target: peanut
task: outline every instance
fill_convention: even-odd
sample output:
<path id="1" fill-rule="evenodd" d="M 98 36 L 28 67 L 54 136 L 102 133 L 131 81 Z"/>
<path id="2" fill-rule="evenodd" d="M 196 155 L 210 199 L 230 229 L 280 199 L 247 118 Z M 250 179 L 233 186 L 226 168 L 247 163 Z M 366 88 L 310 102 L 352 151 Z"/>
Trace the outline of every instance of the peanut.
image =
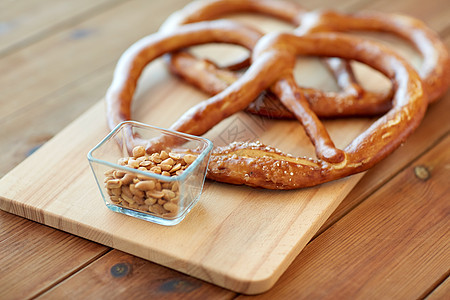
<path id="1" fill-rule="evenodd" d="M 158 166 L 160 167 L 162 171 L 168 171 L 172 169 L 172 165 L 162 163 Z"/>
<path id="2" fill-rule="evenodd" d="M 121 183 L 122 184 L 120 180 L 118 179 L 111 179 L 106 182 L 106 186 L 108 189 L 112 189 L 121 187 Z"/>
<path id="3" fill-rule="evenodd" d="M 129 166 L 131 168 L 138 168 L 139 166 L 139 162 L 137 160 L 133 159 L 129 159 L 128 161 L 128 165 L 126 166 Z"/>
<path id="4" fill-rule="evenodd" d="M 144 156 L 146 152 L 144 147 L 142 146 L 137 146 L 135 147 L 134 147 L 132 151 L 133 155 L 133 157 L 137 158 L 140 157 Z"/>
<path id="5" fill-rule="evenodd" d="M 168 156 L 174 160 L 178 160 L 182 157 L 181 156 L 179 153 L 176 153 L 170 152 Z"/>
<path id="6" fill-rule="evenodd" d="M 156 185 L 154 181 L 149 180 L 147 181 L 142 181 L 138 182 L 135 186 L 136 188 L 141 190 L 144 191 L 154 190 Z"/>
<path id="7" fill-rule="evenodd" d="M 167 159 L 168 157 L 169 159 L 169 155 L 166 151 L 162 150 L 164 151 L 161 151 L 160 155 L 160 159 L 163 160 Z"/>
<path id="8" fill-rule="evenodd" d="M 183 158 L 183 159 L 188 165 L 194 162 L 197 157 L 194 155 L 190 154 L 186 154 Z"/>
<path id="9" fill-rule="evenodd" d="M 171 173 L 173 173 L 181 169 L 182 165 L 181 167 L 181 163 L 179 163 L 175 165 L 168 171 Z"/>
<path id="10" fill-rule="evenodd" d="M 168 165 L 170 165 L 172 167 L 174 164 L 175 163 L 173 159 L 169 157 L 169 158 L 166 159 L 161 162 L 161 164 Z"/>
<path id="11" fill-rule="evenodd" d="M 104 181 L 106 190 L 112 203 L 121 206 L 147 212 L 164 217 L 175 217 L 180 208 L 180 188 L 178 180 L 173 182 L 154 179 L 148 176 L 139 175 L 125 172 L 125 171 L 112 169 L 104 172 L 105 177 Z M 145 172 L 160 174 L 164 176 L 179 176 L 190 164 L 194 162 L 197 156 L 192 154 L 182 154 L 164 150 L 159 153 L 155 152 L 148 156 L 143 146 L 138 146 L 133 148 L 131 157 L 118 158 L 118 163 L 125 166 Z"/>
<path id="12" fill-rule="evenodd" d="M 163 205 L 163 207 L 164 209 L 170 212 L 176 212 L 178 209 L 178 205 L 174 203 L 170 202 L 168 202 Z"/>
<path id="13" fill-rule="evenodd" d="M 135 179 L 134 175 L 128 173 L 121 179 L 122 185 L 128 185 L 132 182 L 133 182 L 134 177 Z"/>

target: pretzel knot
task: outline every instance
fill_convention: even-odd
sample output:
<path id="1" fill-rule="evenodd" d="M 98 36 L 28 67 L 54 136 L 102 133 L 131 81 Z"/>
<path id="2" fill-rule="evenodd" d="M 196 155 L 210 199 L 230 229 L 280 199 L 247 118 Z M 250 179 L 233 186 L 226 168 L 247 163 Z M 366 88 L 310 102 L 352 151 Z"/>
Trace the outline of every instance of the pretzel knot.
<path id="1" fill-rule="evenodd" d="M 424 95 L 420 77 L 412 67 L 394 52 L 383 46 L 371 41 L 336 33 L 319 33 L 303 36 L 288 33 L 268 34 L 262 37 L 251 28 L 228 21 L 211 21 L 185 25 L 172 32 L 158 32 L 142 39 L 130 47 L 122 56 L 116 68 L 113 81 L 106 95 L 108 124 L 112 128 L 122 121 L 131 119 L 130 106 L 139 76 L 146 65 L 161 55 L 191 46 L 214 42 L 238 44 L 250 48 L 255 44 L 252 56 L 252 64 L 240 78 L 220 93 L 194 106 L 184 114 L 172 125 L 170 129 L 195 135 L 202 135 L 224 119 L 246 108 L 263 90 L 270 88 L 278 95 L 283 104 L 293 112 L 303 125 L 316 149 L 316 153 L 319 159 L 295 157 L 285 154 L 274 148 L 257 143 L 234 143 L 226 147 L 216 148 L 211 156 L 207 177 L 221 182 L 273 189 L 291 189 L 312 186 L 367 170 L 398 147 L 419 124 L 425 113 L 428 102 Z M 310 55 L 351 59 L 364 63 L 379 71 L 392 80 L 396 88 L 391 109 L 341 151 L 335 147 L 324 127 L 306 101 L 297 101 L 300 90 L 293 78 L 292 72 L 298 55 Z M 170 144 L 176 141 L 162 140 L 150 142 L 148 150 L 159 143 Z"/>
<path id="2" fill-rule="evenodd" d="M 315 32 L 344 32 L 363 31 L 382 32 L 397 36 L 407 41 L 421 54 L 423 61 L 418 71 L 423 81 L 423 86 L 428 98 L 429 103 L 436 101 L 445 93 L 450 83 L 450 59 L 446 47 L 436 34 L 420 21 L 408 16 L 393 14 L 371 12 L 348 14 L 342 14 L 331 11 L 307 11 L 295 3 L 279 0 L 217 0 L 205 1 L 197 0 L 171 15 L 161 27 L 161 30 L 174 30 L 178 25 L 220 18 L 231 13 L 254 13 L 266 15 L 292 24 L 297 35 L 303 35 Z M 301 87 L 301 94 L 308 102 L 314 112 L 321 117 L 329 117 L 378 115 L 391 109 L 392 90 L 378 93 L 364 90 L 357 80 L 349 61 L 332 58 L 323 60 L 334 76 L 341 92 L 327 92 L 310 88 Z M 237 79 L 240 75 L 231 71 L 246 66 L 246 61 L 222 69 L 210 61 L 200 59 L 185 51 L 170 54 L 169 68 L 172 72 L 210 95 L 217 94 Z M 278 98 L 270 91 L 265 91 L 245 109 L 249 112 L 274 118 L 296 118 L 294 114 L 279 103 Z"/>

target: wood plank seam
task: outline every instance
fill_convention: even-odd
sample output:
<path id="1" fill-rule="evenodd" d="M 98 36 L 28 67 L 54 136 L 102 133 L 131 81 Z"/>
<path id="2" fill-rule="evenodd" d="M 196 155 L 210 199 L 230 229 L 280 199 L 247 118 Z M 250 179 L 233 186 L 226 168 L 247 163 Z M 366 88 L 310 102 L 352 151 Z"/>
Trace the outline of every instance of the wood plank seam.
<path id="1" fill-rule="evenodd" d="M 39 297 L 52 289 L 65 281 L 70 278 L 74 276 L 83 270 L 91 265 L 98 260 L 105 256 L 105 255 L 113 250 L 112 248 L 107 248 L 104 252 L 98 253 L 100 254 L 93 257 L 93 258 L 88 260 L 77 268 L 76 268 L 65 276 L 61 277 L 60 279 L 53 282 L 49 285 L 44 288 L 31 297 L 31 299 L 34 299 Z"/>
<path id="2" fill-rule="evenodd" d="M 421 296 L 420 299 L 425 299 L 430 296 L 432 295 L 432 293 L 438 289 L 440 285 L 444 284 L 445 281 L 449 278 L 450 278 L 450 269 L 448 272 L 444 274 L 440 280 L 436 282 L 436 284 L 432 286 L 430 286 L 429 290 L 424 293 L 425 294 Z"/>

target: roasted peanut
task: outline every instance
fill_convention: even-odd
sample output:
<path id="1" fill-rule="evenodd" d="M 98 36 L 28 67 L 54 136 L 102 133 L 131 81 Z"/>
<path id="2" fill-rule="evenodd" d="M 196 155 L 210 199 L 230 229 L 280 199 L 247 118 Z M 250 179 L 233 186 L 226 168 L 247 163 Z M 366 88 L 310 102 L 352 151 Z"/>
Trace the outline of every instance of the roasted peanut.
<path id="1" fill-rule="evenodd" d="M 154 204 L 149 207 L 149 211 L 159 215 L 161 215 L 165 213 L 165 209 L 160 205 L 158 204 Z"/>
<path id="2" fill-rule="evenodd" d="M 178 211 L 178 205 L 174 203 L 170 202 L 168 202 L 163 205 L 163 207 L 164 209 L 170 212 L 174 212 Z"/>
<path id="3" fill-rule="evenodd" d="M 157 201 L 157 199 L 156 198 L 148 197 L 150 198 L 146 198 L 144 202 L 146 204 L 150 206 L 151 205 L 155 204 Z"/>
<path id="4" fill-rule="evenodd" d="M 160 167 L 162 171 L 167 171 L 171 170 L 173 166 L 168 164 L 161 163 L 160 165 L 159 163 L 159 167 Z"/>
<path id="5" fill-rule="evenodd" d="M 114 178 L 119 179 L 123 178 L 124 177 L 126 173 L 124 171 L 120 170 L 115 170 L 113 174 Z"/>
<path id="6" fill-rule="evenodd" d="M 130 198 L 132 198 L 133 194 L 131 192 L 129 186 L 123 186 L 121 187 L 122 191 L 122 195 L 125 195 L 129 197 Z"/>
<path id="7" fill-rule="evenodd" d="M 142 146 L 138 146 L 134 147 L 132 151 L 133 157 L 137 158 L 140 157 L 144 156 L 146 153 L 145 148 Z"/>
<path id="8" fill-rule="evenodd" d="M 152 167 L 150 170 L 150 172 L 156 173 L 157 174 L 161 174 L 162 171 L 160 166 L 155 166 L 156 167 Z"/>
<path id="9" fill-rule="evenodd" d="M 121 179 L 122 185 L 128 185 L 132 182 L 135 177 L 134 175 L 128 173 Z"/>
<path id="10" fill-rule="evenodd" d="M 175 163 L 173 159 L 169 157 L 169 158 L 166 159 L 161 162 L 161 164 L 168 165 L 170 165 L 172 167 Z"/>
<path id="11" fill-rule="evenodd" d="M 176 161 L 180 159 L 181 157 L 182 156 L 178 153 L 176 153 L 170 152 L 168 156 L 174 160 Z"/>
<path id="12" fill-rule="evenodd" d="M 118 179 L 111 179 L 106 182 L 106 187 L 109 189 L 120 188 L 122 184 L 120 180 Z"/>
<path id="13" fill-rule="evenodd" d="M 165 217 L 175 217 L 179 210 L 180 189 L 179 182 L 160 181 L 147 176 L 131 174 L 121 170 L 109 170 L 104 173 L 105 177 L 105 186 L 111 202 L 121 206 L 134 209 L 148 212 Z M 160 174 L 164 176 L 179 176 L 198 157 L 193 154 L 182 154 L 169 151 L 162 151 L 158 153 L 147 154 L 143 146 L 136 146 L 132 152 L 132 157 L 125 157 L 118 160 L 119 164 L 145 172 Z"/>
<path id="14" fill-rule="evenodd" d="M 139 162 L 137 160 L 133 159 L 129 159 L 128 162 L 127 166 L 129 166 L 131 168 L 138 168 L 139 166 Z"/>
<path id="15" fill-rule="evenodd" d="M 165 159 L 169 158 L 169 155 L 166 151 L 162 150 L 160 154 L 160 158 L 161 160 L 165 160 Z"/>
<path id="16" fill-rule="evenodd" d="M 136 183 L 135 187 L 143 191 L 145 191 L 154 190 L 156 185 L 155 186 L 155 182 L 151 180 L 146 180 L 148 181 L 141 181 L 137 183 Z"/>
<path id="17" fill-rule="evenodd" d="M 186 154 L 183 158 L 183 160 L 187 163 L 185 164 L 190 164 L 194 162 L 197 157 L 197 156 L 190 154 Z"/>
<path id="18" fill-rule="evenodd" d="M 142 167 L 147 167 L 154 164 L 152 163 L 154 162 L 148 161 L 150 160 L 146 160 L 139 163 L 141 164 L 138 164 Z"/>
<path id="19" fill-rule="evenodd" d="M 144 197 L 145 195 L 145 193 L 141 190 L 136 188 L 135 185 L 136 184 L 130 184 L 129 187 L 130 190 L 133 195 L 140 197 Z"/>
<path id="20" fill-rule="evenodd" d="M 151 158 L 149 159 L 155 163 L 161 163 L 162 159 L 160 157 L 159 153 L 154 153 L 148 158 Z"/>
<path id="21" fill-rule="evenodd" d="M 176 193 L 171 190 L 167 189 L 163 189 L 162 192 L 164 194 L 163 198 L 167 200 L 169 200 L 175 197 L 176 195 L 174 194 Z"/>
<path id="22" fill-rule="evenodd" d="M 164 195 L 165 194 L 161 191 L 153 190 L 152 191 L 148 191 L 146 192 L 146 196 L 149 197 L 158 198 L 158 199 L 163 197 Z"/>

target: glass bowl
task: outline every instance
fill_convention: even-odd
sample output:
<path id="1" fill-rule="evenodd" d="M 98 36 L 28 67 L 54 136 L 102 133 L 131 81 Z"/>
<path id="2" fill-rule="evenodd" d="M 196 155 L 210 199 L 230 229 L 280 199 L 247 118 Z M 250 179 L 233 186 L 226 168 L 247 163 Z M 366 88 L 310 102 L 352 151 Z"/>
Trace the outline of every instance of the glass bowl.
<path id="1" fill-rule="evenodd" d="M 186 215 L 199 200 L 203 187 L 207 168 L 212 147 L 212 142 L 207 139 L 161 128 L 133 121 L 128 121 L 120 124 L 114 129 L 96 146 L 88 154 L 89 162 L 105 204 L 110 210 L 148 221 L 163 225 L 175 225 L 182 221 Z"/>

